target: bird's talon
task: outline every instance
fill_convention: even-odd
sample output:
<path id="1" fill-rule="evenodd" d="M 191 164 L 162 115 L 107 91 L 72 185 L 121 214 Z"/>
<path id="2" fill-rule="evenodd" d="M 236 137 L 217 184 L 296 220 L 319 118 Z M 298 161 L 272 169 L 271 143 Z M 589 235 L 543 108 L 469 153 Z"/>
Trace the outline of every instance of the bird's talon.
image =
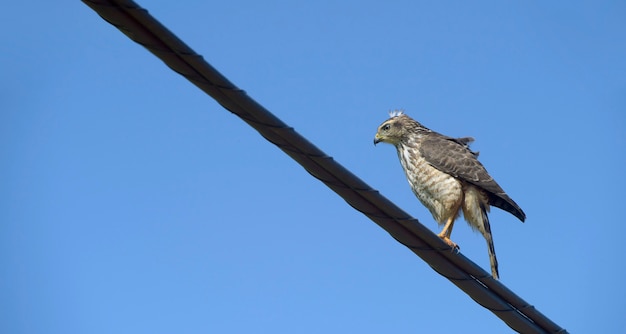
<path id="1" fill-rule="evenodd" d="M 452 248 L 452 251 L 456 251 L 458 253 L 460 250 L 460 246 L 445 236 L 439 236 L 446 244 Z"/>

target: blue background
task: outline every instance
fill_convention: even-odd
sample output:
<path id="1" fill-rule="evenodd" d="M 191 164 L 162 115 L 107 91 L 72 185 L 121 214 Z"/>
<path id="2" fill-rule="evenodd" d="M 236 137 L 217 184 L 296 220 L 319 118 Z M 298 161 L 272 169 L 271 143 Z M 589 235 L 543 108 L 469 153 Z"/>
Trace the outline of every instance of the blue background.
<path id="1" fill-rule="evenodd" d="M 0 278 L 0 333 L 416 333 L 449 332 L 502 333 L 510 330 L 502 321 L 483 308 L 309 174 L 276 147 L 81 3 L 77 2 L 9 2 L 0 11 Z M 425 125 L 449 136 L 474 136 L 482 163 L 529 216 L 525 224 L 495 208 L 490 217 L 503 283 L 571 333 L 626 332 L 626 270 L 623 257 L 626 138 L 626 5 L 620 1 L 578 2 L 514 2 L 318 1 L 295 4 L 288 1 L 144 1 L 139 3 L 239 87 L 335 159 L 436 232 L 439 228 L 410 191 L 392 146 L 371 144 L 376 130 L 391 109 L 401 108 Z M 461 222 L 452 233 L 463 254 L 488 270 L 488 257 L 484 239 Z"/>

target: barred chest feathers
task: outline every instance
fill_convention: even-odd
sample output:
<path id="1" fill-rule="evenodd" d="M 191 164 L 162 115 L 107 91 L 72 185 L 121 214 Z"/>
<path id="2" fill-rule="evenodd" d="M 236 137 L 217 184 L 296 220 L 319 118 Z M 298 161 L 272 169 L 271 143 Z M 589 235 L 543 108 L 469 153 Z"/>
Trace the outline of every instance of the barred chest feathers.
<path id="1" fill-rule="evenodd" d="M 462 186 L 461 182 L 455 178 L 445 173 L 438 170 L 429 164 L 419 153 L 419 142 L 412 142 L 410 143 L 401 143 L 396 146 L 398 155 L 411 189 L 421 202 L 428 209 L 439 224 L 444 224 L 451 214 L 457 215 L 463 197 Z"/>

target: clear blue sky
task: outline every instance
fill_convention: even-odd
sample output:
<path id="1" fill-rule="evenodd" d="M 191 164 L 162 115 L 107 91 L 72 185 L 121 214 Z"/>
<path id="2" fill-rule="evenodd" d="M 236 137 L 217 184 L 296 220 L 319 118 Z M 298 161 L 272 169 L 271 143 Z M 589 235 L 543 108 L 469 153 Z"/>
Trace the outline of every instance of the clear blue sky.
<path id="1" fill-rule="evenodd" d="M 506 333 L 509 328 L 336 195 L 252 129 L 79 2 L 6 2 L 0 18 L 0 262 L 0 333 L 310 333 Z M 376 130 L 390 109 L 401 108 L 430 128 L 451 136 L 475 136 L 482 163 L 529 216 L 525 224 L 495 208 L 490 216 L 503 283 L 563 327 L 574 333 L 626 332 L 626 268 L 623 248 L 626 150 L 626 5 L 622 2 L 415 2 L 316 1 L 297 4 L 286 1 L 141 1 L 144 7 L 238 86 L 350 170 L 436 232 L 439 228 L 409 189 L 392 146 L 371 144 Z M 452 234 L 463 254 L 488 270 L 489 263 L 484 240 L 461 221 Z"/>

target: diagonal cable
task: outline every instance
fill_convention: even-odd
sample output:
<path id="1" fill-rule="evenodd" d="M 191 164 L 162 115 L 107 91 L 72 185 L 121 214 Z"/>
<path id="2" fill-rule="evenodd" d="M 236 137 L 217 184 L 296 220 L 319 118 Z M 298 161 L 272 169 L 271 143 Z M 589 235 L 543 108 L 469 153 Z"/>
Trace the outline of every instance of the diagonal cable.
<path id="1" fill-rule="evenodd" d="M 315 146 L 239 89 L 140 6 L 131 0 L 82 0 L 105 20 L 158 57 L 170 68 L 184 77 L 213 98 L 226 109 L 235 114 L 255 129 L 267 140 L 277 146 L 306 169 L 312 176 L 318 179 L 344 199 L 348 204 L 369 218 L 430 265 L 434 270 L 448 279 L 479 304 L 492 312 L 514 330 L 524 333 L 568 333 L 563 329 L 463 255 L 451 252 L 449 247 L 432 232 Z"/>

